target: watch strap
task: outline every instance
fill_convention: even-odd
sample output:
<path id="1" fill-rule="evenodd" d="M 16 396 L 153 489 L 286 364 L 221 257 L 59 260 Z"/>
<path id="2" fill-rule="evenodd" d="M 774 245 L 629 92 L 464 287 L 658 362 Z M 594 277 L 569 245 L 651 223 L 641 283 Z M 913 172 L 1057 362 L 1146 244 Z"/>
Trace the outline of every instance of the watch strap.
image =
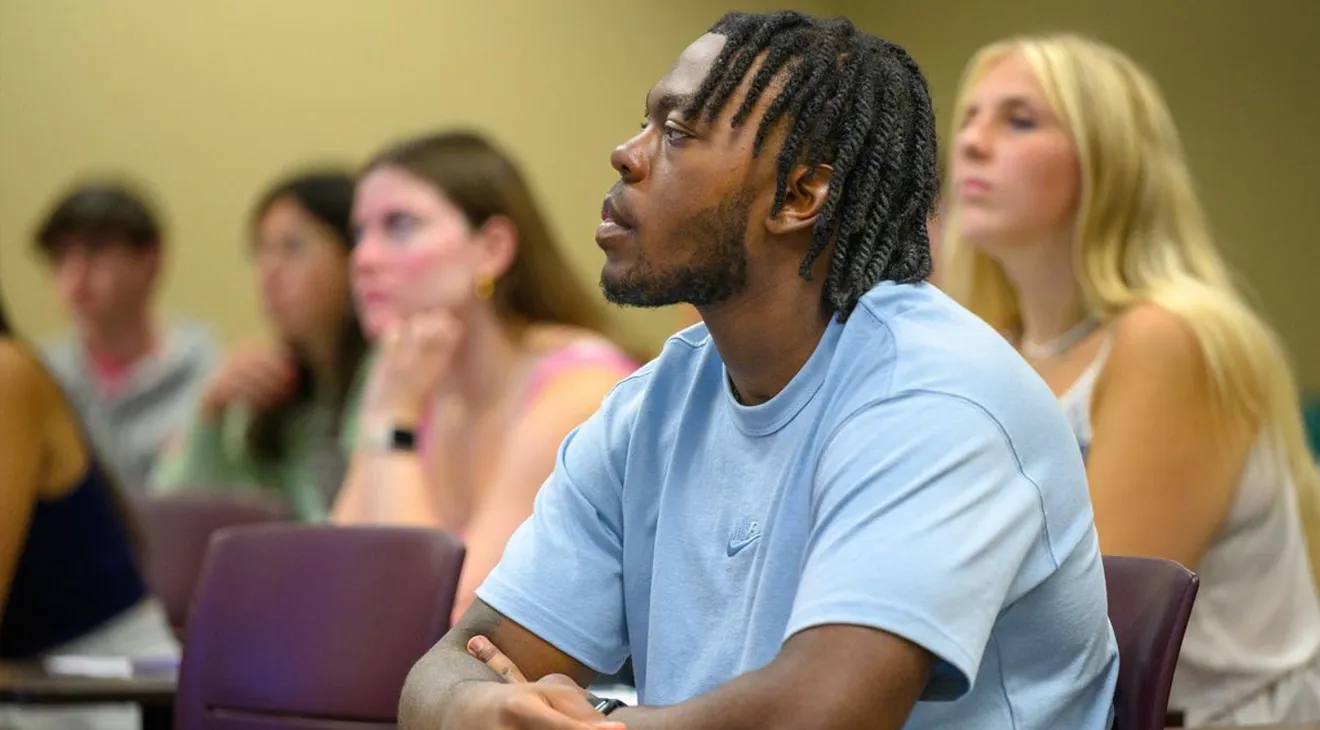
<path id="1" fill-rule="evenodd" d="M 418 439 L 416 430 L 395 425 L 383 425 L 371 430 L 367 444 L 373 448 L 384 451 L 396 451 L 411 452 L 417 449 Z"/>
<path id="2" fill-rule="evenodd" d="M 603 715 L 607 716 L 614 711 L 622 707 L 627 707 L 626 703 L 616 699 L 598 697 L 590 693 L 587 693 L 588 700 L 597 712 L 599 712 Z"/>

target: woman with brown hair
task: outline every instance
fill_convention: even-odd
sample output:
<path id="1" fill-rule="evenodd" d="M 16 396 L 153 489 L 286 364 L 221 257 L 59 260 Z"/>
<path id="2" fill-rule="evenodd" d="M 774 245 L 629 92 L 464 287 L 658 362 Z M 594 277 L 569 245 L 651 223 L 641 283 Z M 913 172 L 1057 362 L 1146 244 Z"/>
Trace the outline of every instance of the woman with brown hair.
<path id="1" fill-rule="evenodd" d="M 353 453 L 348 475 L 332 515 L 339 522 L 425 525 L 447 529 L 463 537 L 469 550 L 454 614 L 459 616 L 501 554 L 509 535 L 530 515 L 537 490 L 553 469 L 560 443 L 598 407 L 602 398 L 637 362 L 606 338 L 607 317 L 566 264 L 517 167 L 481 136 L 469 133 L 445 133 L 406 141 L 373 158 L 359 179 L 353 209 L 355 237 L 352 280 L 360 321 L 376 346 L 361 395 L 356 422 L 345 418 Z"/>

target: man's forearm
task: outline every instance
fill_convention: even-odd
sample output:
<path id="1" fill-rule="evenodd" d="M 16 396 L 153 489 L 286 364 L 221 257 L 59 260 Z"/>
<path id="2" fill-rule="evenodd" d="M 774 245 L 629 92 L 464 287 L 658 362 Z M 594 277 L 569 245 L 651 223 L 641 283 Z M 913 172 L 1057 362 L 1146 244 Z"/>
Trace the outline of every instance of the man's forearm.
<path id="1" fill-rule="evenodd" d="M 491 684 L 512 681 L 469 653 L 468 646 L 475 637 L 482 637 L 492 645 L 491 649 L 522 670 L 517 681 L 536 680 L 551 674 L 561 674 L 580 684 L 587 684 L 595 674 L 538 637 L 510 621 L 478 598 L 455 627 L 409 672 L 400 703 L 399 717 L 401 730 L 466 730 L 475 723 L 464 723 L 464 709 L 472 705 L 470 694 L 492 689 Z"/>
<path id="2" fill-rule="evenodd" d="M 813 727 L 812 723 L 802 724 L 796 719 L 796 709 L 782 686 L 775 681 L 774 668 L 767 668 L 740 676 L 709 692 L 677 705 L 662 707 L 632 707 L 622 708 L 610 714 L 609 720 L 623 722 L 629 730 L 766 730 Z"/>
<path id="3" fill-rule="evenodd" d="M 501 681 L 500 677 L 484 663 L 470 656 L 463 647 L 443 642 L 430 651 L 409 673 L 403 691 L 399 709 L 399 727 L 403 730 L 445 730 L 458 727 L 452 723 L 454 710 L 461 706 L 463 692 L 472 688 L 475 683 Z"/>
<path id="4" fill-rule="evenodd" d="M 903 681 L 893 682 L 867 672 L 847 672 L 846 649 L 840 644 L 851 635 L 847 634 L 829 646 L 826 655 L 838 658 L 833 663 L 818 657 L 789 658 L 782 655 L 763 668 L 738 677 L 706 693 L 685 702 L 665 707 L 620 708 L 608 718 L 625 724 L 629 730 L 839 730 L 900 730 L 905 724 L 929 673 L 929 659 L 924 658 Z"/>

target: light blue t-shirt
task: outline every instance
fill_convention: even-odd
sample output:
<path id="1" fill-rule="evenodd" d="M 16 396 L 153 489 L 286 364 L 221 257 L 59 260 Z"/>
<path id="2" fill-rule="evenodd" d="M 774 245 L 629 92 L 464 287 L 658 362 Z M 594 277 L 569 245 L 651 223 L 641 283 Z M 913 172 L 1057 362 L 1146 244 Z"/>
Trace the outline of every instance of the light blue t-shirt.
<path id="1" fill-rule="evenodd" d="M 702 324 L 671 338 L 661 356 L 618 385 L 596 415 L 565 439 L 556 469 L 478 595 L 489 605 L 589 667 L 611 674 L 632 654 L 641 702 L 652 706 L 682 702 L 772 661 L 788 636 L 823 624 L 863 625 L 895 634 L 927 648 L 938 659 L 931 679 L 906 728 L 1098 730 L 1109 727 L 1118 658 L 1106 608 L 1104 577 L 1083 465 L 1073 435 L 1049 389 L 998 334 L 931 286 L 881 284 L 865 296 L 845 324 L 832 321 L 813 355 L 783 391 L 764 405 L 741 406 L 732 395 L 719 353 Z"/>

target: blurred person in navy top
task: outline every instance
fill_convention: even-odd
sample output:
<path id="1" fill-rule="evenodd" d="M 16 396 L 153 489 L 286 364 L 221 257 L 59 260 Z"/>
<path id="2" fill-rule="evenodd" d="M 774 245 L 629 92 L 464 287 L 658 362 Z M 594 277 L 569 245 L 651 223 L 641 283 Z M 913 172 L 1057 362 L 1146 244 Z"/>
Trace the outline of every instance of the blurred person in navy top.
<path id="1" fill-rule="evenodd" d="M 44 368 L 38 356 L 14 337 L 0 308 L 0 464 L 0 660 L 36 660 L 52 654 L 89 654 L 160 658 L 177 657 L 178 649 L 161 606 L 149 597 L 136 561 L 132 522 L 125 501 L 92 452 L 88 440 L 61 388 Z M 72 727 L 129 729 L 137 725 L 137 710 L 131 707 L 23 708 L 0 706 L 0 728 Z"/>

